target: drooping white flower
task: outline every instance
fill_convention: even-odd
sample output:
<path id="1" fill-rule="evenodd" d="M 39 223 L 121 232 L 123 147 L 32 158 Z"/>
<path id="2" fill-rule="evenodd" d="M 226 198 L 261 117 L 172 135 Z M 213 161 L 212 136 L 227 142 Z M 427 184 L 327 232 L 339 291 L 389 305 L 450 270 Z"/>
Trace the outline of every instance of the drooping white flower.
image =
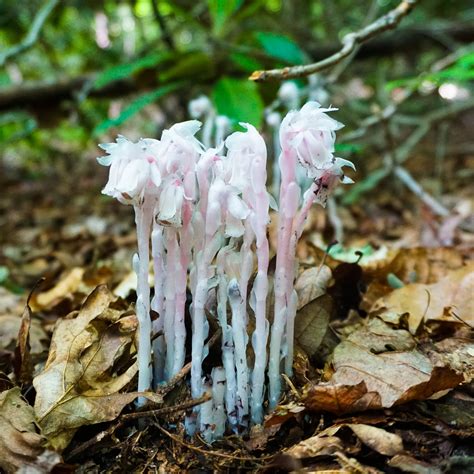
<path id="1" fill-rule="evenodd" d="M 243 191 L 251 185 L 250 176 L 250 170 L 253 161 L 258 157 L 266 162 L 266 146 L 264 140 L 255 127 L 247 123 L 241 123 L 239 124 L 247 130 L 244 132 L 235 132 L 226 139 L 225 144 L 228 150 L 227 155 L 232 167 L 230 182 L 229 184 Z"/>
<path id="2" fill-rule="evenodd" d="M 163 225 L 168 226 L 180 227 L 182 224 L 182 209 L 185 196 L 183 182 L 178 178 L 174 176 L 169 176 L 163 184 L 163 188 L 160 194 L 158 208 L 157 221 Z"/>
<path id="3" fill-rule="evenodd" d="M 314 179 L 319 177 L 322 171 L 329 167 L 333 160 L 334 145 L 335 139 L 335 131 L 341 128 L 342 124 L 331 118 L 326 112 L 334 111 L 334 108 L 321 108 L 317 102 L 308 102 L 298 111 L 291 112 L 283 119 L 280 131 L 280 139 L 282 147 L 293 151 L 296 155 L 300 164 L 305 168 L 308 177 Z"/>
<path id="4" fill-rule="evenodd" d="M 355 170 L 355 167 L 353 163 L 347 160 L 340 158 L 333 158 L 332 163 L 322 170 L 315 180 L 317 187 L 315 194 L 315 201 L 320 203 L 324 208 L 327 202 L 327 199 L 339 182 L 346 184 L 350 184 L 354 181 L 349 177 L 344 175 L 342 168 L 345 167 L 349 167 Z"/>
<path id="5" fill-rule="evenodd" d="M 194 136 L 201 126 L 201 122 L 194 120 L 174 124 L 170 129 L 163 131 L 161 139 L 161 148 L 160 153 L 165 165 L 166 172 L 171 174 L 174 173 L 184 174 L 193 169 L 198 158 L 203 149 L 201 144 Z"/>
<path id="6" fill-rule="evenodd" d="M 102 192 L 107 195 L 117 198 L 122 203 L 130 204 L 138 202 L 146 193 L 155 194 L 161 182 L 161 173 L 158 162 L 158 158 L 153 151 L 149 149 L 151 144 L 144 140 L 135 143 L 130 141 L 124 137 L 119 136 L 115 143 L 99 145 L 107 152 L 108 156 L 98 158 L 99 163 L 105 166 L 110 166 L 109 179 Z"/>
<path id="7" fill-rule="evenodd" d="M 230 237 L 239 237 L 243 235 L 244 231 L 242 220 L 248 217 L 250 212 L 248 206 L 239 196 L 239 191 L 237 188 L 225 183 L 220 177 L 216 177 L 210 187 L 209 192 L 209 197 L 206 215 L 206 233 L 213 236 L 221 225 L 225 224 L 225 234 Z"/>

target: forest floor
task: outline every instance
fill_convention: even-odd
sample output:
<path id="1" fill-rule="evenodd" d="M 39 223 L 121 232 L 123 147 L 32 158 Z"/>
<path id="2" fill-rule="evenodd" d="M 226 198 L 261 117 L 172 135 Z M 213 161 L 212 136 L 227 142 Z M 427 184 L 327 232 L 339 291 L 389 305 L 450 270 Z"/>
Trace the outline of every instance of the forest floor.
<path id="1" fill-rule="evenodd" d="M 263 472 L 364 472 L 467 473 L 474 472 L 474 346 L 473 342 L 474 314 L 474 227 L 469 180 L 450 186 L 450 195 L 442 199 L 457 210 L 441 219 L 396 183 L 387 181 L 370 195 L 372 200 L 338 209 L 345 233 L 344 248 L 337 246 L 325 255 L 333 234 L 326 212 L 315 208 L 298 250 L 301 266 L 297 282 L 299 301 L 294 374 L 279 408 L 267 416 L 264 426 L 242 437 L 232 435 L 209 446 L 200 438 L 190 440 L 184 436 L 181 423 L 190 398 L 185 377 L 160 390 L 139 423 L 133 415 L 136 383 L 134 364 L 135 297 L 131 258 L 136 248 L 132 210 L 99 194 L 107 173 L 91 164 L 94 174 L 74 169 L 59 171 L 46 178 L 29 179 L 19 171 L 0 172 L 0 448 L 3 469 L 13 473 L 18 467 L 33 466 L 44 472 L 90 472 L 258 471 Z M 53 388 L 50 372 L 62 372 L 64 385 Z M 210 366 L 220 356 L 215 343 L 206 363 Z"/>

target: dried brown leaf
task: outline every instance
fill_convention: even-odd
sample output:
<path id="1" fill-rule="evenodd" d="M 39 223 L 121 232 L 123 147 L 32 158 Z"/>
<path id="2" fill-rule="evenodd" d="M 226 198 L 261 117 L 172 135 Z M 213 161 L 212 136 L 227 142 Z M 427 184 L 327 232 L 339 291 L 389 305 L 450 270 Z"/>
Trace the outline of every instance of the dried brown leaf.
<path id="1" fill-rule="evenodd" d="M 15 376 L 17 381 L 21 385 L 31 383 L 32 379 L 32 371 L 33 369 L 31 360 L 29 336 L 31 325 L 31 309 L 27 301 L 27 303 L 22 314 L 20 328 L 18 335 L 17 344 L 15 350 L 15 354 L 13 362 Z"/>
<path id="2" fill-rule="evenodd" d="M 349 424 L 347 425 L 362 442 L 370 448 L 382 455 L 393 456 L 402 452 L 404 448 L 402 438 L 396 434 L 391 433 L 381 428 L 376 427 L 364 424 Z"/>
<path id="3" fill-rule="evenodd" d="M 333 309 L 333 299 L 328 295 L 322 295 L 304 306 L 296 313 L 294 334 L 296 345 L 303 349 L 309 357 L 313 356 L 317 351 L 321 344 L 329 326 L 329 322 Z"/>
<path id="4" fill-rule="evenodd" d="M 331 269 L 327 265 L 323 265 L 320 267 L 312 267 L 303 271 L 298 277 L 295 283 L 295 289 L 298 295 L 298 310 L 299 310 L 315 299 L 325 294 L 328 284 L 331 279 L 332 275 Z"/>
<path id="5" fill-rule="evenodd" d="M 43 433 L 53 448 L 60 451 L 67 446 L 75 432 L 80 426 L 112 420 L 117 417 L 122 409 L 140 395 L 139 393 L 117 393 L 133 379 L 137 370 L 136 364 L 129 360 L 129 365 L 123 369 L 115 366 L 118 361 L 131 350 L 136 326 L 135 316 L 127 316 L 117 321 L 109 306 L 115 297 L 103 286 L 99 286 L 87 299 L 77 315 L 59 320 L 54 329 L 49 356 L 43 372 L 36 377 L 33 382 L 37 393 L 35 404 L 35 412 Z M 162 401 L 160 397 L 148 393 L 144 396 L 158 403 Z M 135 324 L 130 323 L 135 319 Z"/>
<path id="6" fill-rule="evenodd" d="M 56 285 L 47 291 L 39 293 L 31 298 L 31 306 L 33 310 L 47 309 L 53 306 L 61 300 L 70 295 L 78 290 L 83 280 L 85 269 L 80 267 L 76 267 L 68 271 L 66 275 L 62 276 Z"/>
<path id="7" fill-rule="evenodd" d="M 325 436 L 317 435 L 302 441 L 284 452 L 298 459 L 313 458 L 311 457 L 332 455 L 336 452 L 344 450 L 341 440 L 337 437 L 333 436 Z"/>
<path id="8" fill-rule="evenodd" d="M 0 467 L 8 473 L 17 472 L 18 469 L 37 465 L 38 457 L 45 453 L 44 445 L 46 440 L 39 432 L 36 425 L 33 407 L 32 407 L 22 398 L 20 389 L 17 386 L 0 394 Z M 51 468 L 60 461 L 59 457 L 56 453 L 49 467 Z M 35 471 L 38 472 L 50 472 L 49 471 Z"/>
<path id="9" fill-rule="evenodd" d="M 372 409 L 386 408 L 413 400 L 423 400 L 438 392 L 453 388 L 463 381 L 464 377 L 448 366 L 435 366 L 429 358 L 417 350 L 411 348 L 411 337 L 405 330 L 396 330 L 385 325 L 385 330 L 381 330 L 384 323 L 377 322 L 354 331 L 349 338 L 338 345 L 333 353 L 332 364 L 334 372 L 329 382 L 311 386 L 306 389 L 304 400 L 305 405 L 312 410 L 342 413 Z M 386 341 L 389 341 L 389 346 L 382 352 Z"/>
<path id="10" fill-rule="evenodd" d="M 444 471 L 442 469 L 419 460 L 409 455 L 405 454 L 397 454 L 388 462 L 388 466 L 396 468 L 404 472 L 415 474 L 439 474 Z"/>
<path id="11" fill-rule="evenodd" d="M 474 262 L 458 270 L 451 272 L 437 283 L 431 284 L 411 284 L 396 290 L 376 302 L 373 307 L 374 312 L 383 309 L 387 311 L 402 314 L 408 313 L 408 321 L 410 332 L 415 333 L 423 321 L 435 320 L 448 321 L 452 322 L 461 320 L 474 327 Z"/>

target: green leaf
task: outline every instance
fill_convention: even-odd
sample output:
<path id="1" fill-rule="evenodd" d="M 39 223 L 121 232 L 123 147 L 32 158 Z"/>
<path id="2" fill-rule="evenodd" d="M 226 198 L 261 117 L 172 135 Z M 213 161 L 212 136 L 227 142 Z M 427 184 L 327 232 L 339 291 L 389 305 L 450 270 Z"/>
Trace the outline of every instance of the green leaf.
<path id="1" fill-rule="evenodd" d="M 151 104 L 162 97 L 175 90 L 176 90 L 184 85 L 183 81 L 175 83 L 169 84 L 160 87 L 152 91 L 141 96 L 128 105 L 121 113 L 118 117 L 112 119 L 108 119 L 100 123 L 94 130 L 94 135 L 96 136 L 101 134 L 113 127 L 121 125 L 145 107 Z"/>
<path id="2" fill-rule="evenodd" d="M 268 55 L 274 58 L 289 64 L 304 64 L 308 59 L 306 53 L 291 39 L 284 35 L 268 32 L 258 32 L 256 35 L 257 40 Z"/>
<path id="3" fill-rule="evenodd" d="M 163 82 L 168 82 L 172 80 L 185 79 L 191 77 L 194 79 L 212 76 L 214 71 L 214 63 L 208 55 L 202 52 L 192 52 L 186 55 L 175 61 L 173 66 L 164 71 L 160 72 L 159 78 Z"/>
<path id="4" fill-rule="evenodd" d="M 141 71 L 142 70 L 155 67 L 161 63 L 167 60 L 171 57 L 171 53 L 167 52 L 163 52 L 159 53 L 154 53 L 138 59 L 132 62 L 115 66 L 105 70 L 98 75 L 94 81 L 93 85 L 93 89 L 99 89 L 115 81 L 122 79 L 126 79 Z"/>
<path id="5" fill-rule="evenodd" d="M 230 58 L 234 64 L 235 64 L 242 70 L 246 72 L 252 72 L 256 70 L 260 70 L 264 69 L 263 64 L 258 61 L 252 57 L 248 55 L 241 53 L 231 53 Z"/>
<path id="6" fill-rule="evenodd" d="M 218 36 L 219 36 L 224 32 L 224 28 L 230 16 L 238 10 L 243 4 L 243 0 L 208 0 L 208 6 L 210 14 L 212 19 L 213 27 L 213 33 Z"/>
<path id="7" fill-rule="evenodd" d="M 258 128 L 262 120 L 264 105 L 259 93 L 256 84 L 245 79 L 237 79 L 224 77 L 215 84 L 213 91 L 213 99 L 216 107 L 219 114 L 224 115 L 235 121 L 241 121 L 250 123 Z"/>

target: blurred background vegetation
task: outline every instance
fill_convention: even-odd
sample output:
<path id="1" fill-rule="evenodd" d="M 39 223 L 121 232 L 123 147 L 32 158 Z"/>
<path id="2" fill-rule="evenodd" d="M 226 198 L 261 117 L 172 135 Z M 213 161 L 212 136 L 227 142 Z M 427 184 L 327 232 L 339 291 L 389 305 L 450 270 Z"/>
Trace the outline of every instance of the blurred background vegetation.
<path id="1" fill-rule="evenodd" d="M 143 136 L 157 136 L 170 123 L 188 118 L 187 106 L 190 100 L 204 93 L 212 99 L 219 114 L 228 115 L 234 122 L 249 121 L 265 131 L 265 109 L 275 101 L 281 82 L 254 83 L 247 78 L 255 70 L 303 64 L 323 59 L 338 50 L 345 34 L 360 29 L 398 4 L 397 0 L 140 0 L 116 1 L 0 0 L 0 161 L 3 171 L 20 168 L 32 177 L 90 167 L 94 174 L 96 165 L 90 161 L 98 154 L 97 143 L 112 140 L 119 132 L 134 139 Z M 438 197 L 450 186 L 445 174 L 452 170 L 461 181 L 472 178 L 472 120 L 458 118 L 472 107 L 474 69 L 474 6 L 470 0 L 420 2 L 394 31 L 385 32 L 362 45 L 350 58 L 310 79 L 301 78 L 295 82 L 302 91 L 310 87 L 311 97 L 340 108 L 337 118 L 346 125 L 339 139 L 339 154 L 355 161 L 360 169 L 356 184 L 340 201 L 350 205 L 393 173 L 395 160 L 409 163 L 415 149 L 425 157 L 419 161 L 422 171 L 421 182 Z M 419 147 L 422 137 L 428 147 Z"/>

